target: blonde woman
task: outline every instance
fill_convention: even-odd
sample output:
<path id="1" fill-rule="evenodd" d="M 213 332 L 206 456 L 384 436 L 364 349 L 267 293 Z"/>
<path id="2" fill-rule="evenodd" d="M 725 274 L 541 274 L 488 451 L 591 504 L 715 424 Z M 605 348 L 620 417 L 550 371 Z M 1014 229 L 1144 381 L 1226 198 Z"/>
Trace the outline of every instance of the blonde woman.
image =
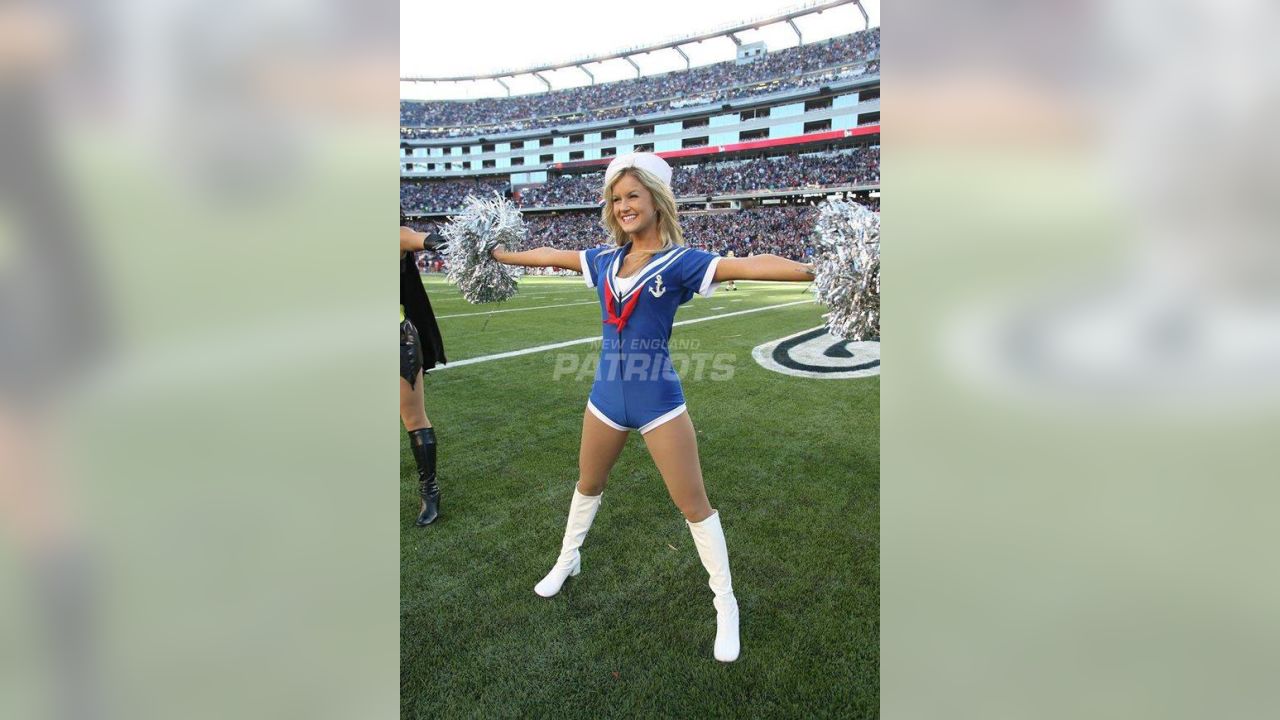
<path id="1" fill-rule="evenodd" d="M 713 591 L 718 623 L 713 655 L 720 661 L 731 662 L 739 656 L 738 609 L 732 586 L 727 549 L 719 514 L 709 503 L 702 476 L 694 426 L 687 412 L 680 381 L 672 366 L 667 347 L 676 310 L 696 293 L 709 297 L 720 282 L 737 279 L 811 281 L 810 267 L 772 255 L 730 259 L 684 246 L 671 186 L 671 168 L 657 154 L 635 153 L 616 157 L 606 169 L 602 220 L 612 236 L 613 246 L 578 252 L 545 248 L 510 253 L 500 246 L 493 253 L 499 262 L 530 267 L 549 266 L 581 272 L 588 287 L 596 289 L 602 306 L 603 340 L 599 365 L 584 415 L 577 481 L 559 557 L 548 574 L 533 588 L 539 596 L 553 597 L 567 578 L 580 572 L 580 548 L 596 514 L 609 473 L 631 431 L 640 432 L 674 502 L 685 517 Z"/>

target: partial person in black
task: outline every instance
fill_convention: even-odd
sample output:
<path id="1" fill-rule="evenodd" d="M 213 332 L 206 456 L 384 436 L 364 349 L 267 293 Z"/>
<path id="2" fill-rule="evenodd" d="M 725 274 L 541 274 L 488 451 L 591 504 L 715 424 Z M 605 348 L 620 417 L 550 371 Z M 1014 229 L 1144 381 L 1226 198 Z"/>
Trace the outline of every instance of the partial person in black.
<path id="1" fill-rule="evenodd" d="M 440 490 L 436 477 L 437 455 L 437 441 L 435 431 L 425 412 L 423 386 L 425 371 L 447 362 L 439 329 L 414 258 L 416 252 L 436 247 L 444 241 L 438 234 L 426 234 L 401 225 L 400 232 L 400 299 L 403 316 L 400 326 L 400 413 L 418 467 L 421 508 L 415 525 L 427 526 L 439 518 Z"/>
<path id="2" fill-rule="evenodd" d="M 37 628 L 31 635 L 48 643 L 38 658 L 51 673 L 49 711 L 57 718 L 92 718 L 106 715 L 96 619 L 100 569 L 83 511 L 86 502 L 65 470 L 59 443 L 75 443 L 79 427 L 67 422 L 68 404 L 78 395 L 91 370 L 105 361 L 109 348 L 106 304 L 94 258 L 93 229 L 83 219 L 71 177 L 65 171 L 52 101 L 55 84 L 76 72 L 92 44 L 84 39 L 79 19 L 61 4 L 0 0 L 0 33 L 5 39 L 0 57 L 0 551 L 12 556 L 28 585 Z"/>

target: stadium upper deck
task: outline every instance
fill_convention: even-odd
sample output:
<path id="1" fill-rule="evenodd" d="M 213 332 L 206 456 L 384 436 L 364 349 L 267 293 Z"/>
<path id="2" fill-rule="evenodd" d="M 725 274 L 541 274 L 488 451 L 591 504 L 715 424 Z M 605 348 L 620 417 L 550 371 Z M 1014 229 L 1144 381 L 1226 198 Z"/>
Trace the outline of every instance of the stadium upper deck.
<path id="1" fill-rule="evenodd" d="M 401 105 L 402 137 L 415 139 L 465 137 L 562 126 L 662 112 L 666 110 L 703 106 L 723 101 L 862 76 L 878 75 L 879 27 L 864 31 L 778 51 L 748 62 L 733 60 L 682 71 L 522 96 L 460 101 L 404 101 Z"/>
<path id="2" fill-rule="evenodd" d="M 879 206 L 879 27 L 770 53 L 760 44 L 739 45 L 738 60 L 658 75 L 521 96 L 464 101 L 444 100 L 402 102 L 401 177 L 401 221 L 442 220 L 462 206 L 465 196 L 500 194 L 513 199 L 533 227 L 567 235 L 557 242 L 590 243 L 598 234 L 598 196 L 603 168 L 615 154 L 644 151 L 659 153 L 677 168 L 673 182 L 682 217 L 703 230 L 694 239 L 711 249 L 740 251 L 771 247 L 789 257 L 803 257 L 812 203 L 836 195 Z M 405 127 L 405 123 L 441 123 L 430 127 Z M 487 76 L 508 79 L 518 73 Z M 539 67 L 520 72 L 536 75 Z"/>

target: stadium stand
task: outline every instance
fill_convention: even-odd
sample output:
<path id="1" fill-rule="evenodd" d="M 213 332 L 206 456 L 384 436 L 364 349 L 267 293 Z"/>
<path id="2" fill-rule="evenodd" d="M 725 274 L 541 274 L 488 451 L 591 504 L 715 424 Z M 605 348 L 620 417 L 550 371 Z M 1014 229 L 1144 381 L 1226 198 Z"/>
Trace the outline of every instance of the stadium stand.
<path id="1" fill-rule="evenodd" d="M 730 61 L 671 73 L 529 95 L 461 101 L 401 102 L 402 138 L 448 137 L 552 127 L 557 125 L 638 115 L 707 104 L 826 82 L 842 77 L 878 74 L 879 27 L 817 43 L 781 50 L 756 63 L 740 64 Z"/>
<path id="2" fill-rule="evenodd" d="M 785 207 L 760 207 L 747 210 L 681 216 L 681 225 L 687 245 L 721 253 L 731 249 L 739 255 L 770 252 L 800 260 L 808 254 L 807 236 L 816 212 L 811 205 Z M 585 249 L 606 242 L 608 237 L 601 228 L 599 213 L 578 213 L 547 216 L 531 216 L 530 221 L 530 241 L 535 244 L 549 244 L 567 249 Z"/>
<path id="3" fill-rule="evenodd" d="M 799 154 L 678 166 L 673 174 L 673 188 L 678 198 L 751 191 L 833 187 L 879 184 L 879 146 L 864 147 L 831 153 Z M 404 182 L 401 187 L 401 205 L 406 212 L 439 212 L 459 209 L 468 194 L 513 194 L 510 184 L 501 180 L 448 179 Z M 516 190 L 513 198 L 518 206 L 530 208 L 561 208 L 572 205 L 599 204 L 604 172 L 556 176 L 545 183 Z"/>
<path id="4" fill-rule="evenodd" d="M 674 169 L 672 186 L 677 197 L 704 196 L 758 190 L 834 187 L 856 184 L 879 184 L 879 150 L 877 146 L 841 152 L 809 155 L 789 154 L 783 156 L 680 166 Z M 517 204 L 523 207 L 550 207 L 599 202 L 604 175 L 600 172 L 581 175 L 560 176 L 542 185 L 518 192 Z"/>
<path id="5" fill-rule="evenodd" d="M 674 165 L 673 188 L 681 207 L 681 224 L 687 244 L 720 253 L 772 253 L 802 261 L 813 252 L 810 236 L 818 202 L 832 195 L 854 200 L 879 212 L 880 156 L 879 126 L 879 27 L 770 53 L 750 62 L 730 61 L 677 72 L 535 94 L 477 100 L 401 101 L 401 221 L 424 230 L 438 228 L 468 195 L 500 194 L 513 200 L 523 211 L 531 244 L 579 250 L 611 241 L 599 221 L 603 168 L 614 155 L 634 151 L 655 151 Z M 525 132 L 495 138 L 477 134 L 517 129 Z M 432 253 L 429 267 L 438 270 L 440 257 Z M 732 98 L 742 99 L 731 106 L 716 102 Z"/>
<path id="6" fill-rule="evenodd" d="M 444 212 L 461 208 L 467 195 L 490 195 L 496 192 L 504 196 L 510 194 L 510 183 L 505 180 L 490 178 L 464 178 L 419 182 L 401 182 L 400 199 L 402 211 L 407 213 L 436 212 Z"/>
<path id="7" fill-rule="evenodd" d="M 792 206 L 761 206 L 749 209 L 682 215 L 680 221 L 687 245 L 723 254 L 731 249 L 738 257 L 759 253 L 772 253 L 801 261 L 812 254 L 813 247 L 808 234 L 816 217 L 816 208 L 808 204 Z M 608 243 L 608 236 L 601 224 L 599 212 L 577 212 L 529 215 L 525 219 L 528 226 L 530 246 L 550 245 L 562 249 L 581 250 Z M 428 232 L 439 227 L 434 223 L 410 220 L 411 227 Z M 867 199 L 860 202 L 878 211 L 878 199 Z"/>

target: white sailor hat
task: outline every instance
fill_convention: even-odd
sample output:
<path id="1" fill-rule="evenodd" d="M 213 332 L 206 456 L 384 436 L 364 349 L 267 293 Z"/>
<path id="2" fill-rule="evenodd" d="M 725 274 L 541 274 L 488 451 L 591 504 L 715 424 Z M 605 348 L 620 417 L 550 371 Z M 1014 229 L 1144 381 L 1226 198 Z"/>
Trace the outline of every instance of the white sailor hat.
<path id="1" fill-rule="evenodd" d="M 605 175 L 605 183 L 606 187 L 621 170 L 634 167 L 648 171 L 669 187 L 671 186 L 672 169 L 662 158 L 655 154 L 647 152 L 629 153 L 615 157 L 608 166 Z"/>

